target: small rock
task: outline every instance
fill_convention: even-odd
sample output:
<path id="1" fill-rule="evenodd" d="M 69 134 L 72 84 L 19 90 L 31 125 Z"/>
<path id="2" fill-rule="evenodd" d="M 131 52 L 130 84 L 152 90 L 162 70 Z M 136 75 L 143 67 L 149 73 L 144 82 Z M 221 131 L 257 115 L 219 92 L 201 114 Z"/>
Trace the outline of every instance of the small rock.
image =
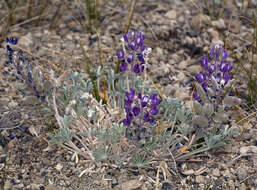
<path id="1" fill-rule="evenodd" d="M 244 179 L 248 176 L 247 169 L 246 168 L 242 168 L 242 167 L 238 169 L 237 172 L 237 173 L 239 180 L 243 180 Z"/>
<path id="2" fill-rule="evenodd" d="M 215 30 L 212 28 L 210 28 L 207 30 L 210 35 L 214 38 L 218 38 L 219 37 L 219 33 Z"/>
<path id="3" fill-rule="evenodd" d="M 52 184 L 50 184 L 46 186 L 45 189 L 46 190 L 57 190 L 57 188 Z"/>
<path id="4" fill-rule="evenodd" d="M 205 181 L 204 177 L 201 175 L 197 176 L 196 175 L 195 181 L 196 179 L 196 182 L 200 184 L 201 182 L 203 184 Z"/>
<path id="5" fill-rule="evenodd" d="M 173 188 L 172 184 L 168 182 L 163 182 L 162 185 L 161 190 L 172 190 Z"/>
<path id="6" fill-rule="evenodd" d="M 32 34 L 30 33 L 26 34 L 28 35 L 22 36 L 19 40 L 19 45 L 21 45 L 27 47 L 28 47 L 33 43 L 32 38 Z"/>
<path id="7" fill-rule="evenodd" d="M 195 173 L 196 172 L 192 169 L 188 170 L 187 170 L 181 173 L 185 174 L 183 175 L 191 175 Z"/>
<path id="8" fill-rule="evenodd" d="M 55 168 L 57 170 L 60 172 L 62 170 L 63 166 L 62 164 L 58 163 Z"/>
<path id="9" fill-rule="evenodd" d="M 140 187 L 142 184 L 139 180 L 131 180 L 126 182 L 125 182 L 121 184 L 121 189 L 124 190 L 134 190 Z"/>
<path id="10" fill-rule="evenodd" d="M 239 151 L 240 154 L 254 153 L 255 155 L 257 152 L 257 147 L 255 146 L 243 146 L 245 147 L 241 147 Z"/>
<path id="11" fill-rule="evenodd" d="M 213 21 L 212 23 L 216 28 L 221 29 L 225 29 L 226 27 L 226 25 L 223 19 L 218 19 L 220 20 Z"/>
<path id="12" fill-rule="evenodd" d="M 177 12 L 175 10 L 171 10 L 169 11 L 164 15 L 168 18 L 171 19 L 176 19 L 177 17 Z"/>
<path id="13" fill-rule="evenodd" d="M 199 65 L 192 65 L 188 67 L 187 66 L 186 70 L 193 74 L 199 74 L 199 73 L 202 69 L 203 68 Z"/>
<path id="14" fill-rule="evenodd" d="M 212 174 L 213 176 L 218 177 L 220 176 L 220 172 L 218 168 L 214 168 L 216 169 L 213 169 Z"/>
<path id="15" fill-rule="evenodd" d="M 178 68 L 180 69 L 184 69 L 188 66 L 188 62 L 184 60 L 182 61 L 178 64 Z"/>
<path id="16" fill-rule="evenodd" d="M 1 156 L 3 152 L 3 148 L 0 144 L 0 154 Z"/>
<path id="17" fill-rule="evenodd" d="M 194 41 L 191 37 L 187 36 L 186 37 L 184 41 L 184 44 L 192 45 L 194 42 Z"/>
<path id="18" fill-rule="evenodd" d="M 159 47 L 156 48 L 157 55 L 158 55 L 162 56 L 163 54 L 163 49 Z"/>

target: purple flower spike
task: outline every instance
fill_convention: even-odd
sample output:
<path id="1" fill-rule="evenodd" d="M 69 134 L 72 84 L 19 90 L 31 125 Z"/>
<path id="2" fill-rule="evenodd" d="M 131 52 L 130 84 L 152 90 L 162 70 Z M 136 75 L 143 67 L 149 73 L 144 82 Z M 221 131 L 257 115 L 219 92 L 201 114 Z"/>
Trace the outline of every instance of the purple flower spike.
<path id="1" fill-rule="evenodd" d="M 139 72 L 140 74 L 140 65 L 139 64 L 135 64 L 133 67 L 133 71 L 138 74 Z"/>
<path id="2" fill-rule="evenodd" d="M 142 107 L 148 106 L 147 105 L 149 98 L 149 97 L 145 95 L 142 99 L 141 104 Z"/>
<path id="3" fill-rule="evenodd" d="M 119 59 L 124 59 L 125 55 L 124 50 L 122 49 L 116 53 L 116 55 L 118 58 Z"/>
<path id="4" fill-rule="evenodd" d="M 151 107 L 150 111 L 151 115 L 156 115 L 158 112 L 159 111 L 156 105 L 155 105 Z"/>
<path id="5" fill-rule="evenodd" d="M 208 68 L 209 60 L 205 55 L 203 58 L 203 59 L 200 60 L 201 66 L 205 69 L 207 69 Z"/>
<path id="6" fill-rule="evenodd" d="M 200 83 L 201 83 L 206 80 L 206 75 L 202 72 L 200 72 L 200 74 L 195 76 L 196 80 Z"/>
<path id="7" fill-rule="evenodd" d="M 138 116 L 140 112 L 140 108 L 136 106 L 132 109 L 132 110 L 135 116 Z"/>
<path id="8" fill-rule="evenodd" d="M 152 103 L 152 105 L 159 105 L 161 103 L 161 99 L 158 98 L 158 94 L 152 94 L 150 98 Z"/>
<path id="9" fill-rule="evenodd" d="M 127 59 L 128 63 L 131 63 L 133 60 L 133 53 L 129 53 Z"/>
<path id="10" fill-rule="evenodd" d="M 127 63 L 124 61 L 122 61 L 120 65 L 120 71 L 122 72 L 126 70 L 127 70 Z"/>

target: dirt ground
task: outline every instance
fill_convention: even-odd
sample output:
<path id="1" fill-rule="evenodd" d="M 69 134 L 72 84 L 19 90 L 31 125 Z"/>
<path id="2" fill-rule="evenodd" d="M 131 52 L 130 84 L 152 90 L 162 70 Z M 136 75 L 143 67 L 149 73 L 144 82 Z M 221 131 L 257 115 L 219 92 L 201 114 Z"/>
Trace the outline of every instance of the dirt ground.
<path id="1" fill-rule="evenodd" d="M 232 189 L 252 190 L 257 189 L 257 121 L 256 116 L 257 105 L 247 106 L 247 78 L 245 73 L 237 71 L 234 75 L 236 80 L 238 94 L 242 99 L 241 114 L 245 116 L 252 114 L 246 121 L 239 124 L 242 134 L 222 151 L 216 152 L 210 152 L 196 156 L 195 162 L 183 163 L 177 166 L 178 171 L 166 177 L 161 171 L 159 177 L 159 187 L 156 186 L 157 167 L 150 170 L 134 171 L 129 171 L 124 168 L 120 169 L 110 168 L 106 165 L 92 164 L 82 159 L 74 160 L 71 152 L 54 146 L 48 147 L 46 133 L 49 132 L 50 125 L 55 126 L 44 119 L 39 111 L 40 107 L 32 107 L 23 103 L 23 97 L 14 87 L 15 79 L 8 75 L 8 67 L 4 66 L 6 58 L 5 42 L 2 42 L 0 52 L 0 181 L 5 181 L 5 189 L 60 190 L 87 190 L 121 189 L 128 190 L 137 189 L 141 190 L 154 189 L 166 190 L 173 189 L 211 189 L 215 190 Z M 154 82 L 162 84 L 161 91 L 168 96 L 176 97 L 186 102 L 190 102 L 190 95 L 195 74 L 201 70 L 199 60 L 210 51 L 212 44 L 223 40 L 218 32 L 209 25 L 208 17 L 220 33 L 227 36 L 227 41 L 239 56 L 243 58 L 246 67 L 251 68 L 244 49 L 252 45 L 254 28 L 245 18 L 251 18 L 253 12 L 257 10 L 257 5 L 254 0 L 252 5 L 237 12 L 234 3 L 229 3 L 222 9 L 223 13 L 219 21 L 212 16 L 203 16 L 190 0 L 144 0 L 136 3 L 134 16 L 132 20 L 131 27 L 139 30 L 146 34 L 146 44 L 153 49 L 150 61 Z M 79 22 L 80 21 L 87 26 L 84 4 L 79 1 L 66 1 L 55 0 L 48 4 L 39 22 L 37 22 L 41 4 L 36 4 L 29 18 L 26 16 L 27 5 L 19 1 L 16 8 L 14 22 L 9 28 L 8 36 L 16 36 L 19 40 L 19 45 L 23 50 L 31 63 L 38 65 L 47 71 L 56 65 L 60 68 L 83 71 L 83 67 L 76 60 L 82 56 L 79 44 L 80 39 L 89 53 L 89 59 L 93 65 L 99 65 L 97 35 L 86 32 Z M 114 66 L 117 47 L 127 22 L 129 13 L 128 5 L 130 1 L 119 2 L 110 0 L 105 2 L 100 8 L 99 31 L 101 38 L 105 64 Z M 5 1 L 0 1 L 0 8 L 1 22 L 0 29 L 3 33 L 8 16 Z M 207 14 L 203 1 L 194 1 Z M 229 51 L 229 60 L 238 65 L 236 60 Z M 254 64 L 257 65 L 257 56 L 256 51 L 253 60 Z M 7 125 L 9 129 L 5 129 Z"/>

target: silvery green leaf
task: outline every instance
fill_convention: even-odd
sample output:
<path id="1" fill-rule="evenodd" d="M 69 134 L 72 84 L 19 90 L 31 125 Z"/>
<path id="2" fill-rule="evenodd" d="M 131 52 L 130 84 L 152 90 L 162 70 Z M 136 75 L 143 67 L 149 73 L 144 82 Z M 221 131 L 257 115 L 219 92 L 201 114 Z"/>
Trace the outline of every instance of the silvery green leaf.
<path id="1" fill-rule="evenodd" d="M 237 105 L 241 103 L 241 99 L 238 98 L 233 96 L 226 96 L 223 100 L 223 104 L 228 107 L 231 107 Z"/>
<path id="2" fill-rule="evenodd" d="M 197 114 L 198 115 L 202 115 L 203 111 L 202 110 L 202 105 L 197 101 L 193 101 L 193 107 Z"/>
<path id="3" fill-rule="evenodd" d="M 220 123 L 221 123 L 227 120 L 227 116 L 226 113 L 222 112 L 217 112 L 219 113 L 215 113 L 214 120 L 215 122 Z"/>
<path id="4" fill-rule="evenodd" d="M 196 125 L 200 126 L 201 127 L 206 127 L 210 124 L 209 123 L 206 117 L 197 115 L 193 118 L 192 122 Z"/>
<path id="5" fill-rule="evenodd" d="M 205 115 L 206 113 L 207 117 L 210 117 L 214 112 L 214 106 L 213 105 L 209 103 L 205 103 L 202 110 Z"/>
<path id="6" fill-rule="evenodd" d="M 204 103 L 208 101 L 207 100 L 206 94 L 202 87 L 202 86 L 197 83 L 196 86 L 196 88 L 197 92 L 201 99 Z"/>
<path id="7" fill-rule="evenodd" d="M 56 130 L 54 134 L 48 133 L 47 132 L 47 136 L 50 138 L 49 142 L 53 144 L 56 144 L 60 146 L 62 145 L 66 142 L 70 141 L 74 135 L 75 133 L 74 131 L 70 131 L 67 127 L 62 127 L 64 128 L 61 128 L 57 130 Z"/>
<path id="8" fill-rule="evenodd" d="M 72 116 L 63 115 L 65 116 L 63 117 L 59 116 L 59 118 L 62 123 L 63 127 L 64 127 L 68 128 L 73 119 Z"/>

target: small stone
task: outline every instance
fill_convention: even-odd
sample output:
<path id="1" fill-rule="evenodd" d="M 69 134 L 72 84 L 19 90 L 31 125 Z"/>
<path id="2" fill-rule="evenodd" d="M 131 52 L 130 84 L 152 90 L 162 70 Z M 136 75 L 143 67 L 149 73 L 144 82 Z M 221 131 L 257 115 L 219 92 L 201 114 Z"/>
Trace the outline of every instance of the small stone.
<path id="1" fill-rule="evenodd" d="M 238 169 L 237 172 L 237 173 L 239 180 L 243 180 L 244 179 L 248 176 L 247 169 L 244 167 L 243 169 L 242 167 Z"/>
<path id="2" fill-rule="evenodd" d="M 159 47 L 156 48 L 157 55 L 158 55 L 162 56 L 163 54 L 163 49 Z"/>
<path id="3" fill-rule="evenodd" d="M 212 172 L 213 176 L 218 177 L 220 176 L 220 172 L 218 168 L 215 168 L 215 170 L 214 168 Z"/>
<path id="4" fill-rule="evenodd" d="M 184 69 L 188 66 L 188 62 L 184 60 L 182 61 L 178 64 L 178 68 L 180 69 Z"/>
<path id="5" fill-rule="evenodd" d="M 187 170 L 181 173 L 185 174 L 183 175 L 191 175 L 195 173 L 196 172 L 192 169 L 188 170 Z"/>
<path id="6" fill-rule="evenodd" d="M 204 177 L 201 175 L 195 177 L 197 178 L 195 179 L 197 183 L 200 183 L 198 184 L 203 183 L 205 182 L 205 181 Z"/>
<path id="7" fill-rule="evenodd" d="M 33 43 L 32 38 L 32 34 L 30 33 L 26 34 L 28 35 L 22 36 L 19 40 L 19 45 L 21 45 L 27 47 L 28 47 Z"/>
<path id="8" fill-rule="evenodd" d="M 139 180 L 131 180 L 126 182 L 125 182 L 121 184 L 121 189 L 124 190 L 134 190 L 140 187 L 142 184 Z"/>
<path id="9" fill-rule="evenodd" d="M 60 172 L 62 170 L 63 166 L 62 164 L 58 163 L 55 168 L 57 170 Z"/>
<path id="10" fill-rule="evenodd" d="M 176 19 L 177 17 L 177 12 L 175 10 L 171 10 L 169 11 L 164 15 L 168 18 L 171 19 Z"/>
<path id="11" fill-rule="evenodd" d="M 193 74 L 199 74 L 199 73 L 202 69 L 203 68 L 199 65 L 192 65 L 188 67 L 187 66 L 186 70 Z"/>
<path id="12" fill-rule="evenodd" d="M 226 27 L 226 25 L 223 19 L 218 19 L 220 20 L 213 21 L 212 23 L 216 28 L 221 29 L 225 29 Z"/>
<path id="13" fill-rule="evenodd" d="M 257 152 L 257 147 L 255 146 L 243 146 L 245 147 L 241 147 L 239 151 L 241 155 L 242 154 L 252 153 L 256 154 Z"/>
<path id="14" fill-rule="evenodd" d="M 219 33 L 215 30 L 212 28 L 210 28 L 207 30 L 210 35 L 214 38 L 218 38 L 219 37 Z"/>
<path id="15" fill-rule="evenodd" d="M 172 190 L 173 188 L 172 184 L 168 182 L 163 182 L 162 185 L 161 190 Z"/>

